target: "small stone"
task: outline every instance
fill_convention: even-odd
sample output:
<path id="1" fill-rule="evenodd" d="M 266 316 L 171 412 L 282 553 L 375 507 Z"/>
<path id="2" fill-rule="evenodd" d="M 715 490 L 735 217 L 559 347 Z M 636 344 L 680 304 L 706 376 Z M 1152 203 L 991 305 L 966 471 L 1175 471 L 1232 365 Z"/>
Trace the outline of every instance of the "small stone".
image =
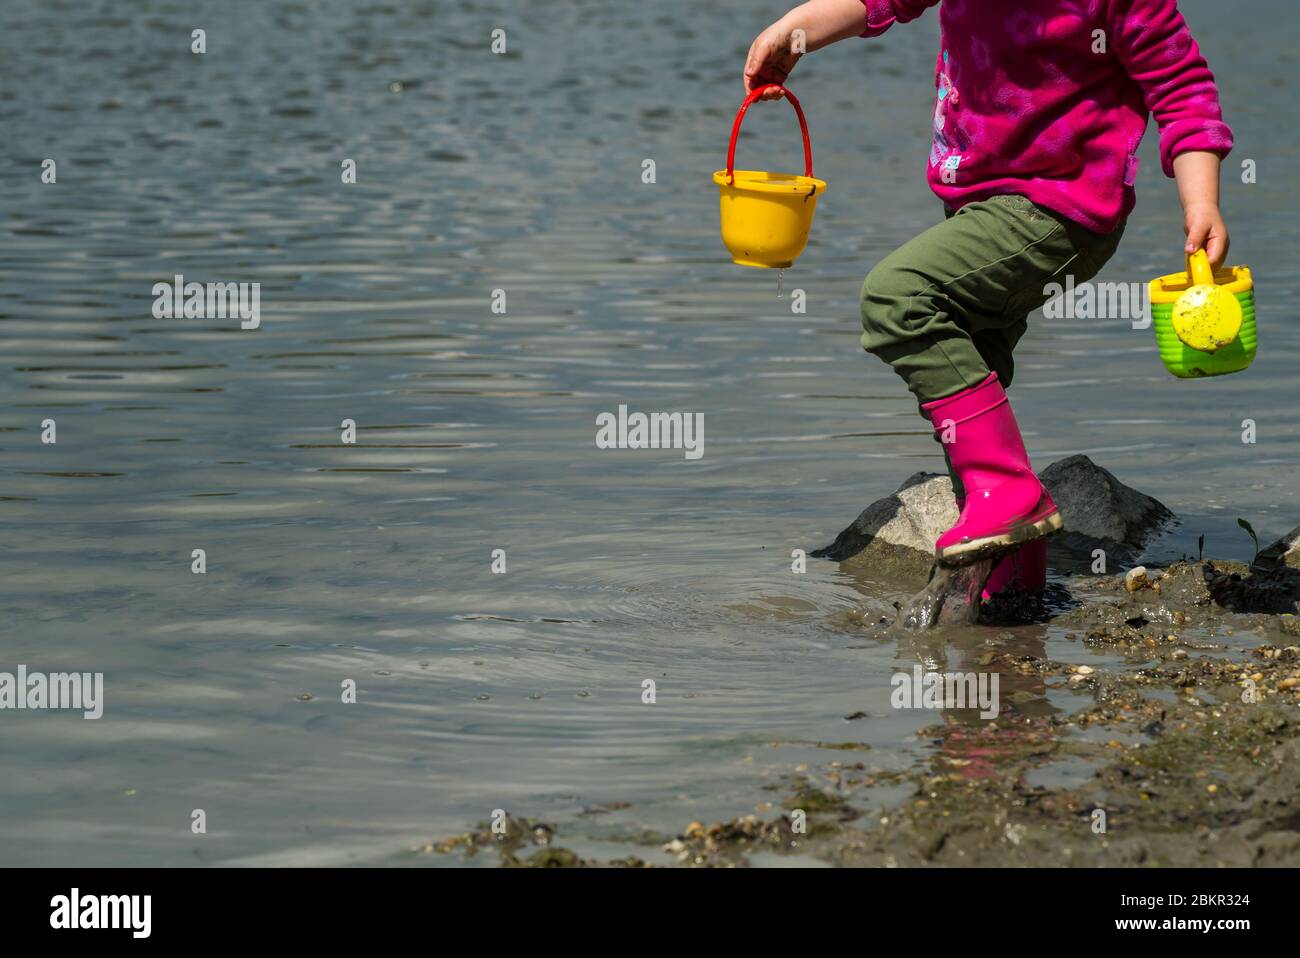
<path id="1" fill-rule="evenodd" d="M 1088 675 L 1093 674 L 1095 670 L 1091 667 L 1086 665 L 1080 665 L 1075 668 L 1075 672 L 1080 675 Z"/>
<path id="2" fill-rule="evenodd" d="M 1129 570 L 1125 577 L 1125 585 L 1128 592 L 1133 593 L 1138 591 L 1146 587 L 1148 582 L 1147 575 L 1147 569 L 1143 566 L 1139 566 Z"/>
<path id="3" fill-rule="evenodd" d="M 1280 690 L 1288 690 L 1300 686 L 1300 678 L 1291 677 L 1283 680 L 1278 683 L 1277 688 Z"/>

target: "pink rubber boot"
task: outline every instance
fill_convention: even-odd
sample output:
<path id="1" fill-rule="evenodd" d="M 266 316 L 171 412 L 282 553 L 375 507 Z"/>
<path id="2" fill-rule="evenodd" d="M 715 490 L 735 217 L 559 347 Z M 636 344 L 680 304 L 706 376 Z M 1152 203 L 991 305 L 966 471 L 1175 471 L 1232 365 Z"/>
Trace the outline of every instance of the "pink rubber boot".
<path id="1" fill-rule="evenodd" d="M 1047 557 L 1047 539 L 1038 539 L 1021 546 L 995 563 L 983 589 L 980 599 L 987 601 L 996 595 L 1008 591 L 1029 594 L 1040 594 L 1046 587 Z M 959 513 L 965 506 L 965 492 L 948 462 L 949 477 L 953 480 L 954 497 Z"/>
<path id="2" fill-rule="evenodd" d="M 1016 592 L 1030 594 L 1039 594 L 1045 589 L 1047 565 L 1047 541 L 1043 538 L 1026 543 L 996 562 L 985 584 L 981 597 L 984 602 L 1003 592 Z M 965 496 L 958 482 L 953 488 L 959 513 L 965 506 Z"/>
<path id="3" fill-rule="evenodd" d="M 966 500 L 956 524 L 936 541 L 936 559 L 950 565 L 966 564 L 1008 551 L 1011 547 L 1038 539 L 1062 529 L 1062 519 L 1053 501 L 1032 470 L 1014 415 L 995 372 L 978 385 L 946 398 L 921 405 L 945 446 L 949 462 L 965 490 Z"/>
<path id="4" fill-rule="evenodd" d="M 1046 539 L 1041 538 L 1030 542 L 1026 543 L 996 563 L 985 585 L 982 596 L 985 601 L 1002 592 L 1011 591 L 1030 594 L 1040 594 L 1046 587 L 1047 549 Z"/>

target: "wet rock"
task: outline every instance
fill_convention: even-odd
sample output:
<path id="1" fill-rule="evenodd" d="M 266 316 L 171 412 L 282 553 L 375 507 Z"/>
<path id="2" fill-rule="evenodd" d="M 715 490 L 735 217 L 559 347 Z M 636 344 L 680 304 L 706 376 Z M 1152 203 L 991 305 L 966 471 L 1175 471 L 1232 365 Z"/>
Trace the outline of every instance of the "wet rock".
<path id="1" fill-rule="evenodd" d="M 1203 574 L 1207 591 L 1217 604 L 1232 612 L 1247 613 L 1296 614 L 1297 600 L 1300 596 L 1300 571 L 1281 564 L 1268 572 L 1251 571 L 1246 574 L 1219 568 L 1212 561 L 1203 563 Z"/>
<path id="2" fill-rule="evenodd" d="M 1108 471 L 1092 462 L 1086 455 L 1075 455 L 1051 464 L 1039 473 L 1039 477 L 1059 507 L 1065 524 L 1064 538 L 1078 540 L 1087 545 L 1108 544 L 1135 550 L 1141 548 L 1174 518 L 1173 513 L 1157 500 L 1123 484 Z"/>
<path id="3" fill-rule="evenodd" d="M 811 554 L 861 567 L 875 578 L 903 579 L 926 575 L 931 565 L 935 540 L 958 519 L 949 477 L 925 472 L 913 474 L 893 494 L 870 504 L 830 545 Z M 1112 560 L 1137 551 L 1173 519 L 1173 514 L 1158 501 L 1125 485 L 1084 455 L 1075 455 L 1051 464 L 1038 474 L 1061 510 L 1067 531 L 1053 540 L 1054 548 L 1090 551 L 1100 545 L 1113 553 Z"/>
<path id="4" fill-rule="evenodd" d="M 1300 569 L 1300 525 L 1261 551 L 1255 559 L 1251 568 L 1255 571 L 1271 571 L 1280 567 Z"/>
<path id="5" fill-rule="evenodd" d="M 1082 630 L 1084 643 L 1093 646 L 1155 650 L 1177 642 L 1179 633 L 1188 628 L 1205 632 L 1230 631 L 1243 625 L 1288 636 L 1300 601 L 1300 570 L 1282 567 L 1268 573 L 1253 572 L 1243 563 L 1219 560 L 1174 563 L 1158 573 L 1147 571 L 1147 587 L 1132 590 L 1132 574 L 1089 579 L 1086 588 L 1096 594 L 1052 619 L 1060 627 Z M 1243 622 L 1232 619 L 1239 614 L 1261 617 Z"/>
<path id="6" fill-rule="evenodd" d="M 1138 591 L 1148 585 L 1147 570 L 1144 566 L 1137 566 L 1129 571 L 1125 577 L 1125 586 L 1128 592 L 1132 593 Z"/>
<path id="7" fill-rule="evenodd" d="M 949 476 L 919 472 L 906 479 L 896 492 L 867 506 L 852 524 L 841 532 L 832 544 L 811 554 L 815 557 L 868 563 L 888 576 L 891 570 L 899 572 L 899 578 L 926 574 L 933 559 L 933 544 L 942 533 L 956 522 L 958 516 Z"/>
<path id="8" fill-rule="evenodd" d="M 537 852 L 527 858 L 527 866 L 537 868 L 579 867 L 583 863 L 579 856 L 571 850 L 560 848 L 547 848 Z"/>

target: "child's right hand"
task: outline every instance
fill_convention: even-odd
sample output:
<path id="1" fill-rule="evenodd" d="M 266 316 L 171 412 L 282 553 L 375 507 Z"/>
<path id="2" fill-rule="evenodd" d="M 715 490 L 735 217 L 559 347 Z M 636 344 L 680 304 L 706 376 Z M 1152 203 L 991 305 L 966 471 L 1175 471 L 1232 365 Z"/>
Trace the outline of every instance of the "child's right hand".
<path id="1" fill-rule="evenodd" d="M 1229 238 L 1226 225 L 1217 204 L 1205 202 L 1194 204 L 1190 204 L 1185 207 L 1184 228 L 1187 235 L 1186 251 L 1188 255 L 1203 247 L 1213 268 L 1220 268 L 1224 263 L 1229 246 Z"/>
<path id="2" fill-rule="evenodd" d="M 747 95 L 763 84 L 784 84 L 803 52 L 803 43 L 799 44 L 801 50 L 795 53 L 794 30 L 782 20 L 771 25 L 756 37 L 751 45 L 744 68 L 744 87 Z M 764 91 L 761 99 L 777 99 L 783 95 L 780 90 Z"/>

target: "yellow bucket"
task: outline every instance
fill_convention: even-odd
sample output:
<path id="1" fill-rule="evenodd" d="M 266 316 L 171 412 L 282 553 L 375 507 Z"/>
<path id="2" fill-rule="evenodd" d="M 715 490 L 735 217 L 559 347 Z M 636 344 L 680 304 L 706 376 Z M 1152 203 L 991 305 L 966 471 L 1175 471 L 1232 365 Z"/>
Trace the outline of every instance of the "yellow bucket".
<path id="1" fill-rule="evenodd" d="M 1247 266 L 1231 266 L 1213 270 L 1203 249 L 1188 256 L 1187 271 L 1159 277 L 1149 283 L 1152 319 L 1161 358 L 1168 371 L 1180 378 L 1197 378 L 1229 374 L 1243 370 L 1251 364 L 1257 352 L 1254 287 L 1251 272 Z M 1223 301 L 1225 293 L 1236 300 L 1229 310 L 1214 306 L 1214 300 Z"/>
<path id="2" fill-rule="evenodd" d="M 757 88 L 748 95 L 737 113 L 731 134 L 726 169 L 714 172 L 713 179 L 720 191 L 720 215 L 722 239 L 736 264 L 764 268 L 788 268 L 805 248 L 816 207 L 817 196 L 827 188 L 826 182 L 813 177 L 811 149 L 806 119 L 799 103 L 791 92 L 775 84 L 767 84 Z M 772 88 L 781 90 L 794 108 L 800 123 L 804 147 L 805 175 L 798 175 L 734 169 L 735 149 L 742 120 L 750 105 Z"/>

